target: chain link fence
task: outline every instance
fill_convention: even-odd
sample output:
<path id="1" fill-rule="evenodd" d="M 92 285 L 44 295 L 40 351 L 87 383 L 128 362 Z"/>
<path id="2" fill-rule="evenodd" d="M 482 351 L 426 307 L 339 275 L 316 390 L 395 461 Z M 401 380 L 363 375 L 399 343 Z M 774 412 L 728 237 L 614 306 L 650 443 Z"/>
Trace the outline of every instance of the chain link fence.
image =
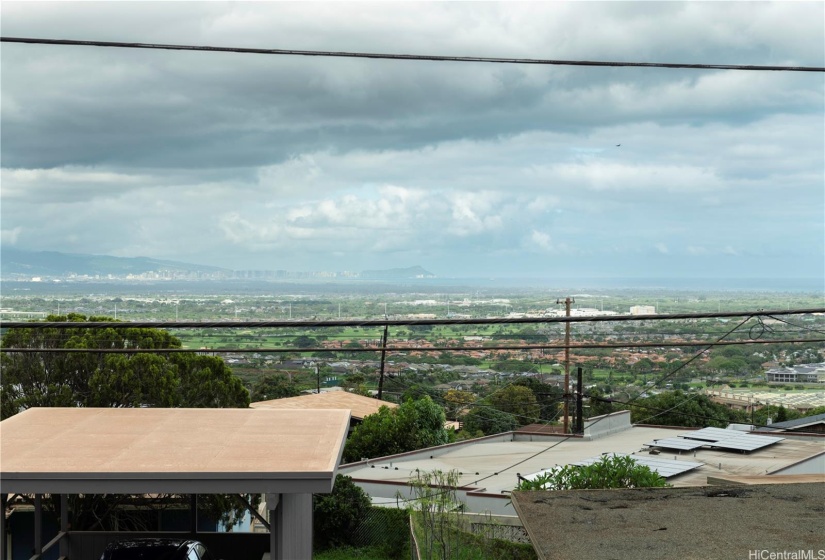
<path id="1" fill-rule="evenodd" d="M 486 539 L 497 539 L 515 543 L 528 544 L 532 544 L 526 530 L 523 526 L 497 523 L 494 520 L 490 522 L 476 522 L 470 523 L 470 528 L 472 533 Z"/>
<path id="2" fill-rule="evenodd" d="M 536 560 L 537 556 L 530 542 L 524 527 L 510 519 L 478 514 L 457 515 L 455 519 L 449 520 L 443 525 L 427 527 L 427 523 L 419 516 L 413 513 L 413 523 L 414 529 L 411 533 L 412 546 L 409 556 L 410 560 Z"/>
<path id="3" fill-rule="evenodd" d="M 409 512 L 402 509 L 371 507 L 364 519 L 353 532 L 352 542 L 355 547 L 362 547 L 377 548 L 389 559 L 405 559 L 410 557 L 410 535 Z"/>

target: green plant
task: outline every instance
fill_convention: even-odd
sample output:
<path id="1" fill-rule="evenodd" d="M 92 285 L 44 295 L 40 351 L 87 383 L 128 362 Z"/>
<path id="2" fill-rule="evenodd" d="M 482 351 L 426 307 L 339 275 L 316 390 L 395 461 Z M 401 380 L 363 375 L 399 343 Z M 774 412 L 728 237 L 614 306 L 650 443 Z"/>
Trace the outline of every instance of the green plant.
<path id="1" fill-rule="evenodd" d="M 666 480 L 645 465 L 638 464 L 634 458 L 624 455 L 604 455 L 597 461 L 588 465 L 569 465 L 559 466 L 544 472 L 530 480 L 522 479 L 516 489 L 520 491 L 543 490 L 593 489 L 617 488 L 662 487 L 667 486 Z"/>
<path id="2" fill-rule="evenodd" d="M 363 422 L 353 430 L 347 441 L 344 452 L 344 462 L 351 462 L 366 458 L 380 457 L 445 444 L 450 441 L 450 436 L 444 428 L 445 416 L 443 409 L 426 396 L 420 399 L 407 401 L 397 408 L 392 409 L 382 406 L 377 413 L 366 416 Z"/>
<path id="3" fill-rule="evenodd" d="M 459 476 L 456 470 L 445 472 L 438 470 L 430 472 L 418 472 L 414 480 L 410 482 L 414 498 L 415 522 L 420 530 L 421 540 L 419 544 L 423 558 L 433 558 L 448 559 L 453 558 L 458 544 L 454 529 L 458 521 L 456 512 L 463 508 L 463 504 L 458 500 L 456 492 Z"/>
<path id="4" fill-rule="evenodd" d="M 431 472 L 419 473 L 411 482 L 413 498 L 413 507 L 411 513 L 414 532 L 419 549 L 420 557 L 425 560 L 533 560 L 537 557 L 532 546 L 494 538 L 481 534 L 474 534 L 467 531 L 469 525 L 463 520 L 464 503 L 458 498 L 456 490 L 459 478 L 457 471 L 444 472 L 436 470 Z"/>
<path id="5" fill-rule="evenodd" d="M 355 533 L 354 542 L 361 548 L 382 552 L 382 558 L 386 560 L 396 559 L 403 560 L 410 557 L 410 535 L 409 512 L 403 509 L 399 509 L 373 506 L 369 510 L 365 518 Z"/>
<path id="6" fill-rule="evenodd" d="M 473 434 L 478 432 L 482 435 L 489 435 L 511 431 L 517 429 L 519 425 L 518 419 L 512 414 L 490 407 L 475 407 L 462 418 L 463 424 L 463 431 Z"/>
<path id="7" fill-rule="evenodd" d="M 313 494 L 313 522 L 315 541 L 315 546 L 321 550 L 327 548 L 354 544 L 352 540 L 355 530 L 363 521 L 371 505 L 368 495 L 359 487 L 355 485 L 350 477 L 338 474 L 336 478 L 333 490 L 330 494 Z"/>
<path id="8" fill-rule="evenodd" d="M 284 398 L 299 396 L 301 394 L 296 384 L 286 376 L 282 374 L 275 374 L 265 373 L 256 381 L 251 390 L 251 399 L 253 402 Z"/>
<path id="9" fill-rule="evenodd" d="M 326 550 L 313 554 L 314 560 L 387 560 L 387 556 L 383 549 L 378 547 L 340 547 Z"/>

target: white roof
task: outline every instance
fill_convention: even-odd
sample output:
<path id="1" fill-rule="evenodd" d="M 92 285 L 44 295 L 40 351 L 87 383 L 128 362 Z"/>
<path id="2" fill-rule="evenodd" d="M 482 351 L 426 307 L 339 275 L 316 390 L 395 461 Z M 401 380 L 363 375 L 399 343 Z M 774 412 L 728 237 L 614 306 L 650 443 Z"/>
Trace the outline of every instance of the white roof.
<path id="1" fill-rule="evenodd" d="M 486 494 L 499 494 L 510 491 L 518 485 L 518 474 L 534 473 L 557 466 L 576 463 L 604 453 L 630 454 L 635 457 L 651 457 L 644 445 L 653 440 L 679 437 L 685 430 L 666 428 L 635 426 L 629 429 L 594 440 L 546 435 L 504 434 L 382 458 L 342 466 L 339 472 L 357 479 L 406 484 L 416 473 L 416 469 L 423 472 L 456 470 L 460 473 L 459 486 L 483 489 Z M 662 452 L 655 457 L 681 462 L 702 463 L 703 466 L 668 480 L 675 486 L 696 486 L 706 484 L 708 475 L 749 475 L 764 474 L 814 456 L 822 452 L 821 442 L 815 442 L 786 439 L 767 449 L 747 454 L 703 448 L 681 454 Z"/>

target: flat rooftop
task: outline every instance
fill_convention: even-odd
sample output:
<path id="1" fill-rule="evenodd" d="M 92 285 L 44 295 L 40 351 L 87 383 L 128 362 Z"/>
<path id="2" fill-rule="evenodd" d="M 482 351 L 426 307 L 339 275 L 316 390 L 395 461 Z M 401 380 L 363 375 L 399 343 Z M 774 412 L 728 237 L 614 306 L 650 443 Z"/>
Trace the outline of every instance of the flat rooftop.
<path id="1" fill-rule="evenodd" d="M 642 456 L 679 461 L 704 463 L 702 467 L 668 479 L 668 483 L 676 487 L 707 485 L 707 476 L 730 475 L 762 475 L 815 456 L 825 452 L 821 441 L 804 441 L 788 438 L 768 447 L 748 453 L 705 449 L 681 453 L 675 452 L 650 455 L 645 445 L 655 440 L 686 434 L 685 430 L 656 427 L 635 426 L 628 429 L 594 440 L 547 435 L 507 434 L 480 439 L 342 466 L 340 472 L 357 479 L 405 483 L 415 476 L 416 469 L 427 472 L 437 469 L 444 471 L 456 470 L 461 473 L 458 485 L 485 489 L 486 493 L 497 494 L 514 489 L 518 483 L 517 473 L 524 476 L 559 465 L 566 465 L 608 453 L 636 454 Z"/>
<path id="2" fill-rule="evenodd" d="M 203 409 L 109 408 L 31 408 L 0 423 L 0 478 L 5 492 L 75 493 L 200 492 L 330 492 L 347 433 L 349 410 Z"/>
<path id="3" fill-rule="evenodd" d="M 511 496 L 514 506 L 540 560 L 567 560 L 573 558 L 632 558 L 636 560 L 731 558 L 792 558 L 781 554 L 813 551 L 811 556 L 792 556 L 796 558 L 818 558 L 825 549 L 825 483 L 691 488 L 644 488 L 634 489 L 516 492 Z"/>

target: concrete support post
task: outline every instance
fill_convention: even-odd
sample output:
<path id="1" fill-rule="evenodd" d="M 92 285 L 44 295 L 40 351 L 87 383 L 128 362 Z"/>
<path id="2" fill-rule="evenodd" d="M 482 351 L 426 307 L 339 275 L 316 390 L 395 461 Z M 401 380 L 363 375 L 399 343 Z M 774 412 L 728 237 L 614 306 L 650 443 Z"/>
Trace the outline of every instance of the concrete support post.
<path id="1" fill-rule="evenodd" d="M 277 514 L 277 510 L 280 503 L 280 494 L 265 494 L 265 501 L 268 512 L 268 517 L 270 529 L 270 546 L 269 559 L 274 560 L 279 557 L 277 555 L 279 533 L 277 529 L 278 523 Z"/>
<path id="2" fill-rule="evenodd" d="M 69 521 L 68 498 L 67 494 L 60 494 L 60 531 L 67 534 L 69 530 Z M 62 557 L 68 557 L 69 553 L 69 545 L 68 538 L 66 536 L 60 540 L 59 547 L 59 555 Z"/>
<path id="3" fill-rule="evenodd" d="M 0 513 L 2 513 L 2 517 L 0 517 L 0 558 L 5 559 L 7 558 L 6 529 L 6 519 L 7 495 L 5 492 L 0 492 Z"/>
<path id="4" fill-rule="evenodd" d="M 193 536 L 197 534 L 198 528 L 197 500 L 197 494 L 190 494 L 190 532 Z"/>
<path id="5" fill-rule="evenodd" d="M 276 541 L 275 546 L 276 553 L 274 558 L 278 560 L 286 560 L 302 558 L 311 558 L 313 549 L 312 544 L 313 537 L 312 526 L 312 494 L 307 493 L 303 494 L 282 494 L 279 506 L 275 512 L 272 532 Z"/>
<path id="6" fill-rule="evenodd" d="M 42 553 L 43 544 L 42 535 L 42 494 L 35 494 L 34 499 L 34 536 L 33 549 L 35 555 L 38 555 Z"/>

